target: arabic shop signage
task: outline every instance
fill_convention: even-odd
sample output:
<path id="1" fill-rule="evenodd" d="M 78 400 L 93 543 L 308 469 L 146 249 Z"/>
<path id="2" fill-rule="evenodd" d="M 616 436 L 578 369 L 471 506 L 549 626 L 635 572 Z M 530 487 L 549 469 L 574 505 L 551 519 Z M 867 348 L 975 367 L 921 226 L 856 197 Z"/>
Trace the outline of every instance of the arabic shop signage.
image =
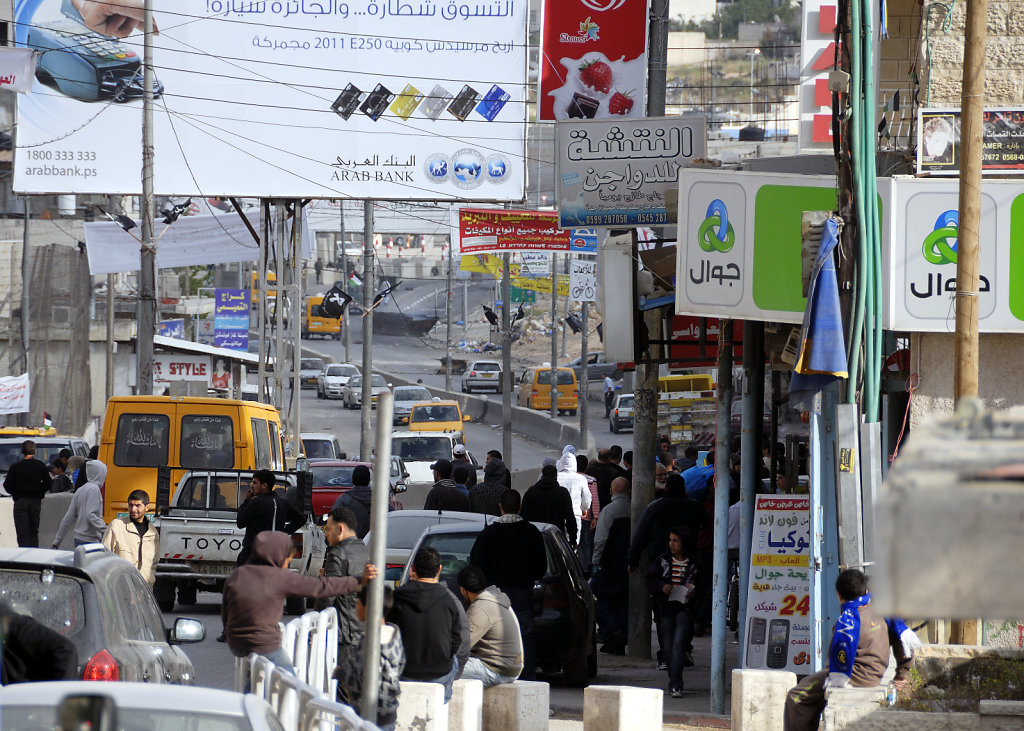
<path id="1" fill-rule="evenodd" d="M 879 182 L 884 208 L 890 212 L 891 227 L 886 230 L 884 277 L 886 281 L 884 326 L 888 329 L 923 332 L 952 332 L 955 328 L 955 301 L 958 243 L 958 181 L 898 178 Z M 978 315 L 980 332 L 1024 334 L 1024 187 L 1015 181 L 985 181 L 982 185 L 980 226 Z"/>
<path id="2" fill-rule="evenodd" d="M 679 213 L 676 270 L 676 314 L 798 323 L 802 322 L 806 301 L 802 288 L 801 223 L 803 210 L 834 210 L 836 201 L 834 176 L 812 176 L 684 169 L 680 179 L 678 206 Z"/>
<path id="3" fill-rule="evenodd" d="M 742 663 L 744 668 L 785 670 L 806 675 L 811 668 L 811 622 L 813 616 L 810 605 L 810 517 L 808 496 L 783 496 L 759 495 L 756 499 L 751 547 L 751 564 L 747 589 L 746 651 Z"/>
<path id="4" fill-rule="evenodd" d="M 215 346 L 236 350 L 248 351 L 249 314 L 249 301 L 248 290 L 240 289 L 222 289 L 218 288 L 215 293 L 214 328 L 215 328 L 214 341 Z"/>
<path id="5" fill-rule="evenodd" d="M 570 231 L 559 227 L 558 215 L 552 211 L 509 210 L 493 209 L 474 209 L 464 208 L 459 211 L 460 250 L 463 255 L 487 252 L 524 251 L 569 251 L 571 236 Z"/>
<path id="6" fill-rule="evenodd" d="M 176 59 L 156 70 L 155 96 L 174 101 L 166 114 L 155 116 L 154 138 L 178 142 L 155 160 L 157 194 L 366 199 L 500 202 L 523 200 L 525 188 L 525 139 L 529 85 L 527 77 L 527 0 L 168 0 L 153 0 L 155 58 Z M 15 18 L 16 46 L 64 50 L 38 56 L 39 77 L 55 81 L 47 85 L 36 79 L 20 107 L 14 186 L 24 192 L 140 194 L 139 90 L 131 79 L 141 68 L 141 30 L 122 40 L 105 40 L 120 58 L 98 61 L 92 52 L 62 38 L 62 28 L 82 20 L 71 1 L 18 0 Z M 83 70 L 70 80 L 63 63 Z M 105 70 L 124 83 L 103 81 Z M 102 107 L 102 121 L 89 123 Z"/>
<path id="7" fill-rule="evenodd" d="M 705 121 L 703 117 L 669 117 L 659 118 L 557 122 L 558 167 L 557 172 L 559 224 L 564 227 L 579 226 L 602 227 L 657 226 L 676 222 L 674 203 L 679 185 L 679 171 L 693 159 L 705 156 L 706 145 Z"/>
<path id="8" fill-rule="evenodd" d="M 832 94 L 828 87 L 829 72 L 834 69 L 836 54 L 835 29 L 838 9 L 836 0 L 805 0 L 802 4 L 801 73 L 799 92 L 800 115 L 799 132 L 799 147 L 802 152 L 813 152 L 832 151 Z"/>
<path id="9" fill-rule="evenodd" d="M 918 109 L 917 174 L 928 173 L 934 175 L 959 175 L 961 148 L 961 111 L 957 108 L 943 109 Z M 984 109 L 983 116 L 982 173 L 1024 174 L 1024 108 Z"/>

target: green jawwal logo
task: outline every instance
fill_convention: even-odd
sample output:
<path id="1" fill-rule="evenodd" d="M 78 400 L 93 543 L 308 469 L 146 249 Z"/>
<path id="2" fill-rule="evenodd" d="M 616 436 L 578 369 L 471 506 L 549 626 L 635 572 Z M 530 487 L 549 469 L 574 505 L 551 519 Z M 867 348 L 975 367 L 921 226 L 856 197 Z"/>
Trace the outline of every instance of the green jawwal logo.
<path id="1" fill-rule="evenodd" d="M 716 251 L 723 253 L 730 251 L 735 243 L 735 233 L 733 227 L 729 221 L 727 208 L 721 200 L 715 198 L 708 207 L 705 220 L 701 224 L 698 231 L 698 241 L 700 248 L 706 252 Z"/>
<path id="2" fill-rule="evenodd" d="M 958 226 L 958 211 L 948 210 L 940 215 L 936 221 L 934 229 L 925 239 L 923 243 L 923 257 L 930 263 L 934 265 L 942 265 L 957 262 Z"/>

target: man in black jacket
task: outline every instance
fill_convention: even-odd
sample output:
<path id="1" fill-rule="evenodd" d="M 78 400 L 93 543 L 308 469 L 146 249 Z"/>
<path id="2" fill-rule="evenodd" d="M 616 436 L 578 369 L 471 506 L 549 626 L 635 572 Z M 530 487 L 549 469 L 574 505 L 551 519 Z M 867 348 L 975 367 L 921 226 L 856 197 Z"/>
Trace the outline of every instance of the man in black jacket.
<path id="1" fill-rule="evenodd" d="M 370 510 L 372 502 L 371 471 L 366 465 L 358 465 L 353 468 L 351 476 L 352 488 L 339 496 L 332 506 L 332 511 L 344 507 L 350 509 L 356 518 L 357 524 L 355 530 L 359 539 L 363 539 L 370 529 Z"/>
<path id="2" fill-rule="evenodd" d="M 437 682 L 444 686 L 446 704 L 451 696 L 453 683 L 459 676 L 470 654 L 470 635 L 468 621 L 461 603 L 439 579 L 442 567 L 439 552 L 430 546 L 418 550 L 413 560 L 410 575 L 412 580 L 396 590 L 390 619 L 401 631 L 407 662 L 401 679 L 422 682 Z"/>
<path id="3" fill-rule="evenodd" d="M 78 661 L 77 649 L 71 641 L 30 617 L 16 613 L 6 602 L 0 602 L 0 639 L 2 639 L 3 651 L 0 655 L 0 684 L 7 685 L 15 683 L 37 681 L 73 680 L 78 676 Z"/>
<path id="4" fill-rule="evenodd" d="M 469 512 L 470 508 L 468 493 L 459 488 L 451 478 L 453 469 L 452 464 L 449 460 L 442 458 L 430 466 L 434 475 L 435 483 L 427 495 L 423 506 L 424 510 L 455 511 Z"/>
<path id="5" fill-rule="evenodd" d="M 480 567 L 490 583 L 496 586 L 509 597 L 511 607 L 519 622 L 524 654 L 524 666 L 519 678 L 531 681 L 535 676 L 535 655 L 533 639 L 533 584 L 544 577 L 547 567 L 546 551 L 543 536 L 537 528 L 519 515 L 521 499 L 518 492 L 508 488 L 499 497 L 499 507 L 502 517 L 484 528 L 478 536 L 470 553 L 470 564 Z"/>
<path id="6" fill-rule="evenodd" d="M 51 488 L 52 480 L 48 468 L 42 461 L 35 459 L 36 446 L 33 440 L 25 440 L 20 448 L 23 458 L 10 466 L 4 481 L 4 489 L 14 498 L 13 513 L 17 539 L 19 547 L 39 547 L 38 534 L 42 499 Z"/>
<path id="7" fill-rule="evenodd" d="M 575 548 L 577 538 L 576 517 L 573 511 L 571 498 L 568 491 L 560 485 L 557 479 L 557 469 L 555 465 L 545 465 L 541 471 L 541 479 L 529 488 L 523 498 L 520 513 L 523 519 L 528 521 L 549 523 L 561 529 L 571 544 Z"/>
<path id="8" fill-rule="evenodd" d="M 635 572 L 640 566 L 641 554 L 646 550 L 649 561 L 668 551 L 669 532 L 673 527 L 685 526 L 691 529 L 693 535 L 697 535 L 709 524 L 707 514 L 702 505 L 696 501 L 686 497 L 685 482 L 678 473 L 669 473 L 666 479 L 666 492 L 665 496 L 649 504 L 642 514 L 633 536 L 629 549 L 628 562 L 631 572 Z"/>
<path id="9" fill-rule="evenodd" d="M 257 534 L 267 530 L 278 531 L 290 534 L 302 527 L 304 519 L 301 513 L 285 499 L 273 492 L 276 477 L 270 470 L 257 470 L 254 474 L 244 502 L 238 509 L 236 523 L 238 527 L 246 530 L 237 562 L 239 566 L 246 563 L 252 551 L 253 542 Z"/>
<path id="10" fill-rule="evenodd" d="M 600 509 L 604 509 L 611 499 L 610 489 L 612 480 L 618 477 L 626 477 L 626 472 L 610 459 L 610 449 L 601 447 L 598 451 L 598 457 L 596 462 L 590 462 L 587 469 L 587 474 L 595 478 L 597 484 Z"/>
<path id="11" fill-rule="evenodd" d="M 361 576 L 366 564 L 369 560 L 368 548 L 356 534 L 357 519 L 352 510 L 347 507 L 335 507 L 329 514 L 323 530 L 328 547 L 324 560 L 323 575 L 327 577 Z M 338 613 L 338 645 L 354 645 L 358 642 L 363 629 L 356 612 L 356 594 L 347 594 L 316 600 L 315 607 L 318 611 L 334 605 Z"/>

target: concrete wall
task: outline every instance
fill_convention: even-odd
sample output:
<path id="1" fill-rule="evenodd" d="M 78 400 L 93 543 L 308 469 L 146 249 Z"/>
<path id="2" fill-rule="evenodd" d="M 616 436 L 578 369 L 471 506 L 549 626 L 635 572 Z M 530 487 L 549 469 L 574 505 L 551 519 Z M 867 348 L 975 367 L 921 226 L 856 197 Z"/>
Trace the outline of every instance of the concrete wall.
<path id="1" fill-rule="evenodd" d="M 669 33 L 668 50 L 668 66 L 672 67 L 685 65 L 700 64 L 705 61 L 705 37 L 703 32 L 686 32 L 678 31 Z"/>
<path id="2" fill-rule="evenodd" d="M 888 0 L 888 37 L 881 40 L 878 91 L 879 118 L 884 115 L 888 124 L 889 139 L 879 138 L 879 146 L 883 149 L 912 149 L 916 144 L 916 108 L 913 103 L 917 87 L 911 76 L 912 67 L 922 68 L 918 50 L 920 41 L 922 8 L 916 0 Z M 898 90 L 900 97 L 900 111 L 882 111 Z"/>

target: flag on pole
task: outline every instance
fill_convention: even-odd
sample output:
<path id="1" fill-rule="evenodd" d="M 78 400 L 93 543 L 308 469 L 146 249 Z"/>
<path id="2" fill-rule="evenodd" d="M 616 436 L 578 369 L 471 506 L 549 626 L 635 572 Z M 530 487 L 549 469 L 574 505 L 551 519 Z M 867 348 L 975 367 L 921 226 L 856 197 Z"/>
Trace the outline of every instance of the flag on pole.
<path id="1" fill-rule="evenodd" d="M 43 414 L 43 423 L 44 427 L 49 428 L 52 426 L 52 421 L 50 415 L 44 411 Z"/>

